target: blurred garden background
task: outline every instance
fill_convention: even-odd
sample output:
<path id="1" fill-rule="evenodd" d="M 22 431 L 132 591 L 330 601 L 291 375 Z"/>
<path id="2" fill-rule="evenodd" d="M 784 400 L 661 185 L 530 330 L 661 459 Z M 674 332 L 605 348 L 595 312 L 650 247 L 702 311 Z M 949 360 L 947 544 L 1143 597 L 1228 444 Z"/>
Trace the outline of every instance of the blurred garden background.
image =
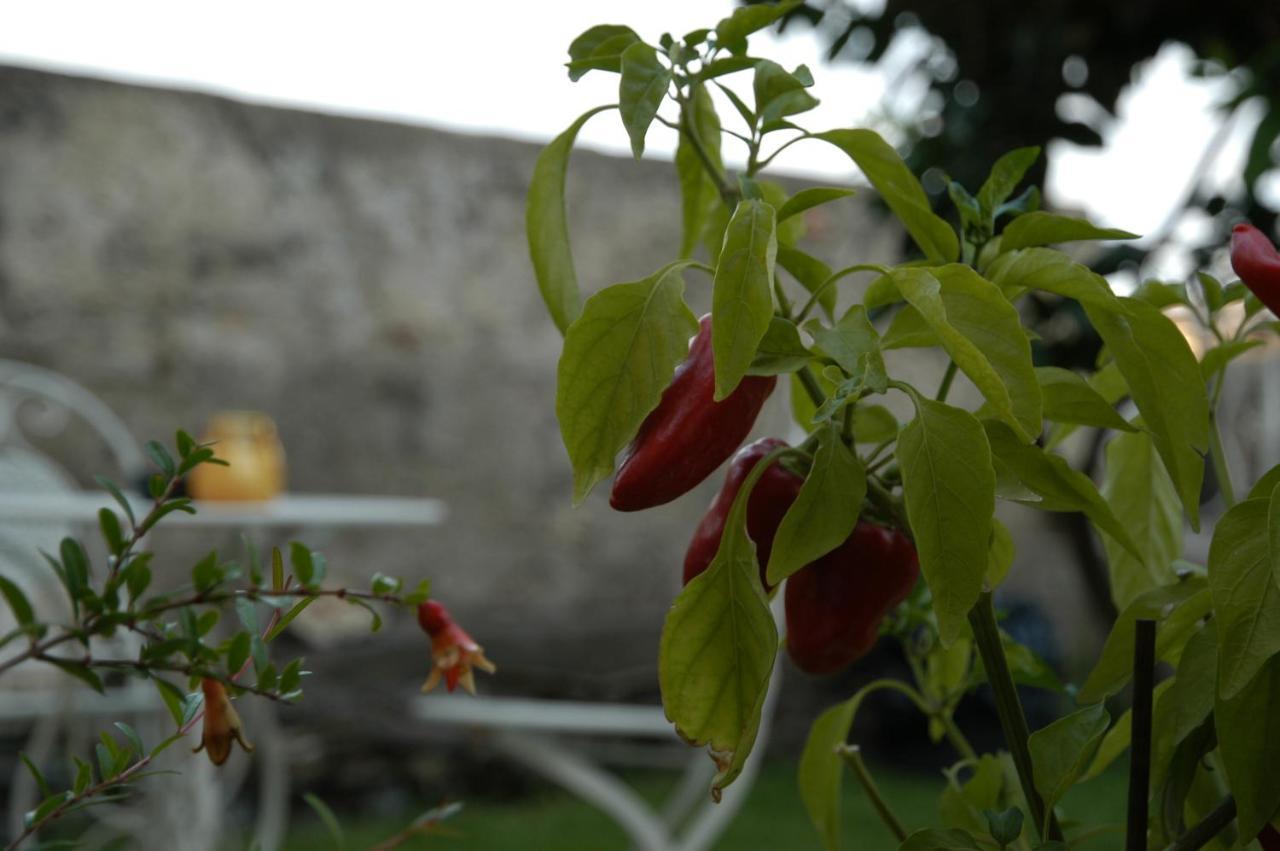
<path id="1" fill-rule="evenodd" d="M 617 78 L 594 74 L 573 86 L 562 69 L 570 39 L 595 22 L 627 23 L 647 37 L 712 25 L 735 7 L 727 0 L 676 3 L 201 5 L 52 2 L 15 12 L 0 34 L 0 359 L 50 370 L 99 398 L 137 441 L 205 428 L 220 411 L 259 410 L 275 424 L 287 461 L 288 494 L 439 500 L 441 517 L 386 527 L 312 519 L 160 529 L 153 544 L 180 577 L 211 546 L 234 557 L 245 531 L 264 547 L 299 538 L 326 555 L 333 581 L 365 588 L 377 572 L 428 579 L 499 667 L 478 682 L 482 697 L 657 706 L 656 644 L 692 528 L 719 481 L 637 519 L 613 513 L 600 493 L 576 509 L 553 408 L 559 333 L 545 315 L 529 265 L 524 229 L 525 194 L 538 150 L 589 104 L 611 102 Z M 1223 252 L 1231 225 L 1246 215 L 1275 239 L 1280 196 L 1280 14 L 1260 3 L 986 3 L 959 16 L 945 1 L 808 0 L 768 37 L 779 62 L 810 64 L 823 105 L 811 124 L 874 126 L 901 148 L 940 207 L 947 175 L 975 188 L 994 159 L 1013 146 L 1043 144 L 1044 204 L 1148 236 L 1081 254 L 1124 291 L 1149 278 L 1180 280 L 1202 265 L 1231 278 Z M 286 638 L 314 671 L 301 704 L 246 711 L 246 726 L 278 744 L 270 776 L 241 753 L 192 849 L 246 847 L 268 803 L 285 815 L 290 850 L 333 842 L 303 794 L 315 794 L 339 816 L 351 848 L 372 846 L 427 808 L 462 800 L 463 812 L 405 847 L 607 849 L 632 847 L 618 823 L 499 747 L 492 730 L 438 722 L 415 701 L 429 664 L 428 644 L 407 615 L 369 635 L 367 614 L 337 601 L 319 601 Z M 622 128 L 604 117 L 591 124 L 569 168 L 568 213 L 579 277 L 587 290 L 648 275 L 679 241 L 679 198 L 669 159 L 675 143 L 655 133 L 644 161 L 631 160 Z M 1114 616 L 1099 544 L 1080 518 L 1003 507 L 1019 558 L 998 600 L 1007 629 L 1043 657 L 1046 678 L 1078 683 Z M 813 848 L 793 777 L 808 725 L 821 710 L 904 661 L 885 644 L 847 673 L 815 679 L 786 666 L 762 772 L 714 848 Z M 935 779 L 954 755 L 920 735 L 926 725 L 906 701 L 880 695 L 854 728 L 888 798 L 922 825 L 938 808 Z M 805 215 L 805 249 L 835 263 L 898 262 L 907 245 L 870 190 Z M 1226 397 L 1244 479 L 1280 457 L 1280 371 L 1269 348 L 1249 353 Z M 692 753 L 671 738 L 554 732 L 545 737 L 618 773 L 651 803 L 674 789 Z M 144 469 L 123 466 L 91 428 L 29 430 L 14 406 L 2 438 L 56 459 L 76 488 L 92 488 L 95 473 L 135 483 Z M 13 823 L 33 727 L 18 684 L 0 681 L 0 777 L 6 832 Z M 1099 345 L 1083 314 L 1039 300 L 1038 364 L 1091 365 Z M 820 180 L 862 186 L 846 159 L 795 147 L 774 170 L 789 190 Z M 846 831 L 868 849 L 895 847 L 854 782 L 844 784 Z M 1122 774 L 1093 779 L 1066 805 L 1123 816 Z M 999 739 L 981 690 L 957 718 L 977 745 Z M 6 541 L 56 537 L 65 525 L 0 516 Z M 1060 690 L 1025 690 L 1032 729 L 1071 698 Z M 41 569 L 37 555 L 4 547 L 0 569 L 7 577 Z M 755 432 L 787 433 L 786 392 L 777 393 Z M 940 373 L 943 364 L 912 351 L 894 353 L 904 369 Z M 1082 432 L 1066 448 L 1078 458 L 1097 457 L 1103 448 Z M 73 726 L 103 722 L 68 713 L 46 748 Z M 1203 561 L 1207 531 L 1187 544 L 1186 558 Z M 174 847 L 143 832 L 124 847 Z M 0 487 L 21 501 L 23 484 L 10 477 Z M 710 297 L 690 287 L 695 310 Z"/>

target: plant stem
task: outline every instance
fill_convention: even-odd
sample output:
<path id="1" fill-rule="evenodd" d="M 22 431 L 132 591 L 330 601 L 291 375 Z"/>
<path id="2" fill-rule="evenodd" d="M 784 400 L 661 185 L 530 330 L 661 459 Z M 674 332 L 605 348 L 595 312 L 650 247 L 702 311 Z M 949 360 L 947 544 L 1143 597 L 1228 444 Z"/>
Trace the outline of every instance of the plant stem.
<path id="1" fill-rule="evenodd" d="M 822 390 L 814 373 L 810 366 L 806 365 L 799 370 L 796 374 L 811 400 L 815 406 L 821 406 L 825 400 L 825 394 Z"/>
<path id="2" fill-rule="evenodd" d="M 680 108 L 680 130 L 716 187 L 721 199 L 731 210 L 737 205 L 740 195 L 737 189 L 729 183 L 724 173 L 713 161 L 700 140 L 689 116 L 689 102 L 680 97 L 678 101 Z"/>
<path id="3" fill-rule="evenodd" d="M 1007 745 L 1012 755 L 1024 796 L 1031 811 L 1032 821 L 1041 832 L 1048 823 L 1048 839 L 1062 840 L 1061 830 L 1051 812 L 1047 813 L 1045 804 L 1034 784 L 1032 765 L 1028 744 L 1029 731 L 1004 651 L 995 617 L 991 591 L 983 591 L 974 607 L 970 610 L 969 619 L 995 700 L 997 713 Z"/>
<path id="4" fill-rule="evenodd" d="M 1209 423 L 1210 427 L 1210 450 L 1219 487 L 1225 504 L 1228 509 L 1235 505 L 1236 499 L 1230 471 L 1223 445 L 1215 409 L 1211 410 Z"/>
<path id="5" fill-rule="evenodd" d="M 1233 796 L 1228 795 L 1198 823 L 1191 828 L 1168 847 L 1165 851 L 1195 851 L 1205 846 L 1235 819 L 1237 810 L 1236 802 Z"/>
<path id="6" fill-rule="evenodd" d="M 1133 694 L 1129 782 L 1128 794 L 1126 851 L 1147 851 L 1148 807 L 1152 740 L 1152 709 L 1155 667 L 1156 621 L 1147 619 L 1138 619 L 1135 624 L 1133 680 Z"/>
<path id="7" fill-rule="evenodd" d="M 899 843 L 906 841 L 908 832 L 886 802 L 861 758 L 859 746 L 844 745 L 837 748 L 837 752 L 854 771 L 871 801 L 874 808 L 882 821 Z"/>
<path id="8" fill-rule="evenodd" d="M 956 362 L 951 360 L 948 365 L 935 396 L 935 400 L 941 402 L 945 401 L 948 395 L 958 370 Z"/>

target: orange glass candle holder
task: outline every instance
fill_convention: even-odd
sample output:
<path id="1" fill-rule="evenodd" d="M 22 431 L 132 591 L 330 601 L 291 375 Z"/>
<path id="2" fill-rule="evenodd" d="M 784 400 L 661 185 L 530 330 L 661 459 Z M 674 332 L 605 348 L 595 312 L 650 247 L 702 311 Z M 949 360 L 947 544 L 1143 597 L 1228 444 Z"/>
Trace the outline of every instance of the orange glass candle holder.
<path id="1" fill-rule="evenodd" d="M 246 501 L 267 501 L 283 492 L 285 481 L 285 454 L 274 421 L 265 414 L 249 411 L 229 411 L 215 414 L 211 419 L 206 432 L 201 439 L 201 443 L 211 443 L 217 457 L 227 461 L 229 466 L 206 464 L 196 467 L 190 474 L 188 484 L 190 495 L 199 500 Z"/>

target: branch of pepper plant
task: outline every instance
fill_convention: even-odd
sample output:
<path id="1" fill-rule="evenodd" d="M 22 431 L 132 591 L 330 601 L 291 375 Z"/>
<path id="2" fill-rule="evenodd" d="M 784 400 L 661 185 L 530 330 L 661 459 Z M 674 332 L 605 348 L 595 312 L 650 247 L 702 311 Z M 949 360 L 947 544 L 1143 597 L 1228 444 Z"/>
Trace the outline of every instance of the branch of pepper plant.
<path id="1" fill-rule="evenodd" d="M 1198 823 L 1167 847 L 1166 851 L 1196 851 L 1209 843 L 1236 818 L 1237 806 L 1233 796 L 1227 795 Z"/>
<path id="2" fill-rule="evenodd" d="M 908 832 L 883 797 L 861 758 L 860 749 L 857 745 L 842 745 L 837 747 L 836 752 L 854 771 L 881 820 L 900 844 L 908 839 Z"/>

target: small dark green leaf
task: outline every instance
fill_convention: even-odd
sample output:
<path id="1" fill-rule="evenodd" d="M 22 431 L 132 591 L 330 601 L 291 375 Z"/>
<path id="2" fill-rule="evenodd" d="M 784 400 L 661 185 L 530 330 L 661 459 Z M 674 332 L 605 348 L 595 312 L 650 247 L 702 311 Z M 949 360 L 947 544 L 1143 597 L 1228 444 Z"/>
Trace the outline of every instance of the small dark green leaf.
<path id="1" fill-rule="evenodd" d="M 761 201 L 744 201 L 738 204 L 728 225 L 713 282 L 712 343 L 715 366 L 715 400 L 723 400 L 735 389 L 749 367 L 773 317 L 772 285 L 777 248 L 775 213 L 773 206 Z"/>
<path id="2" fill-rule="evenodd" d="M 1030 736 L 1028 744 L 1032 760 L 1035 785 L 1045 800 L 1046 807 L 1051 809 L 1087 769 L 1109 725 L 1109 714 L 1102 702 L 1081 709 L 1055 721 Z"/>
<path id="3" fill-rule="evenodd" d="M 1021 810 L 1015 807 L 1011 807 L 1002 811 L 986 810 L 984 812 L 990 835 L 999 845 L 1006 846 L 1012 844 L 1018 839 L 1021 834 L 1023 825 L 1023 815 Z"/>
<path id="4" fill-rule="evenodd" d="M 282 554 L 278 547 L 272 547 L 272 589 L 276 591 L 284 590 L 285 586 L 284 564 Z"/>
<path id="5" fill-rule="evenodd" d="M 192 582 L 198 592 L 203 592 L 217 585 L 222 579 L 222 571 L 218 563 L 216 552 L 211 551 L 192 567 Z"/>
<path id="6" fill-rule="evenodd" d="M 227 652 L 226 661 L 228 674 L 232 677 L 237 676 L 249 658 L 251 647 L 251 638 L 248 632 L 241 631 L 234 636 Z"/>
<path id="7" fill-rule="evenodd" d="M 10 608 L 18 624 L 24 627 L 29 626 L 34 623 L 34 612 L 27 598 L 19 586 L 5 576 L 0 576 L 0 592 L 4 597 Z"/>
<path id="8" fill-rule="evenodd" d="M 49 658 L 45 660 L 75 678 L 80 680 L 101 694 L 105 692 L 104 685 L 98 675 L 90 668 L 81 663 L 62 659 Z"/>
<path id="9" fill-rule="evenodd" d="M 402 587 L 402 581 L 398 578 L 385 575 L 379 572 L 373 575 L 371 589 L 373 594 L 380 594 L 393 595 L 399 593 Z"/>
<path id="10" fill-rule="evenodd" d="M 989 175 L 979 190 L 976 199 L 985 216 L 994 217 L 996 211 L 1009 197 L 1039 156 L 1041 148 L 1033 146 L 1014 149 L 1001 156 L 993 166 Z"/>
<path id="11" fill-rule="evenodd" d="M 290 555 L 290 566 L 293 574 L 304 587 L 311 587 L 313 583 L 315 566 L 311 551 L 302 543 L 295 541 L 289 543 Z"/>
<path id="12" fill-rule="evenodd" d="M 128 517 L 131 524 L 136 526 L 136 521 L 131 503 L 124 495 L 116 484 L 109 479 L 101 476 L 95 476 L 95 480 L 105 489 L 110 493 Z"/>
<path id="13" fill-rule="evenodd" d="M 719 21 L 715 28 L 718 45 L 737 55 L 744 53 L 747 46 L 747 36 L 768 26 L 798 6 L 804 0 L 786 0 L 778 3 L 764 3 L 756 5 L 738 7 L 731 15 Z"/>
<path id="14" fill-rule="evenodd" d="M 638 160 L 643 154 L 647 132 L 666 95 L 672 79 L 671 71 L 659 61 L 656 49 L 642 42 L 635 42 L 621 53 L 621 76 L 619 94 L 619 110 L 629 137 L 633 154 Z"/>
<path id="15" fill-rule="evenodd" d="M 19 757 L 31 775 L 42 797 L 50 797 L 53 793 L 45 778 L 39 769 L 31 759 L 23 752 L 19 752 Z"/>
<path id="16" fill-rule="evenodd" d="M 304 597 L 295 604 L 283 615 L 272 629 L 266 635 L 265 639 L 268 643 L 273 640 L 281 634 L 309 605 L 315 601 L 316 597 Z"/>
<path id="17" fill-rule="evenodd" d="M 146 442 L 145 447 L 146 452 L 152 461 L 158 468 L 164 472 L 166 476 L 171 477 L 176 473 L 176 465 L 173 458 L 165 447 L 155 440 Z"/>
<path id="18" fill-rule="evenodd" d="M 117 515 L 111 509 L 103 507 L 99 512 L 99 526 L 110 553 L 117 555 L 123 550 L 125 543 Z"/>

